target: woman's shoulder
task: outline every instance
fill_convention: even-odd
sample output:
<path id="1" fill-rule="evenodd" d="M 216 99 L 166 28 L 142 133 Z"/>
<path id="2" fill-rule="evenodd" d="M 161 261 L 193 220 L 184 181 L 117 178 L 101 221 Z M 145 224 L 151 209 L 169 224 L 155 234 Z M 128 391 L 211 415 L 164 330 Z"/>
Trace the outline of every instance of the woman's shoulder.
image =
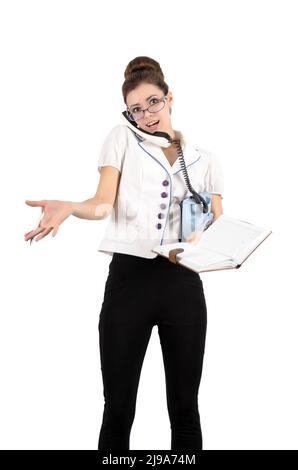
<path id="1" fill-rule="evenodd" d="M 221 165 L 221 162 L 218 156 L 215 152 L 205 148 L 199 146 L 195 146 L 194 148 L 198 155 L 199 156 L 204 160 L 209 167 Z"/>
<path id="2" fill-rule="evenodd" d="M 115 124 L 106 134 L 104 140 L 104 146 L 109 146 L 121 148 L 125 148 L 127 144 L 128 139 L 128 135 L 126 126 L 122 124 Z"/>
<path id="3" fill-rule="evenodd" d="M 212 157 L 215 157 L 216 159 L 216 156 L 214 152 L 208 149 L 200 147 L 200 146 L 195 145 L 194 148 L 196 149 L 194 150 L 198 152 L 199 156 L 200 154 L 203 158 L 208 159 L 212 159 Z"/>
<path id="4" fill-rule="evenodd" d="M 126 137 L 127 133 L 127 126 L 126 126 L 123 124 L 117 124 L 110 128 L 110 129 L 108 133 L 108 136 L 110 136 L 118 138 L 122 138 Z"/>
<path id="5" fill-rule="evenodd" d="M 207 160 L 210 160 L 214 155 L 214 159 L 216 156 L 214 152 L 199 145 L 198 144 L 195 137 L 191 134 L 187 133 L 189 134 L 183 132 L 183 137 L 186 144 L 189 149 L 193 152 L 195 152 L 200 156 Z"/>

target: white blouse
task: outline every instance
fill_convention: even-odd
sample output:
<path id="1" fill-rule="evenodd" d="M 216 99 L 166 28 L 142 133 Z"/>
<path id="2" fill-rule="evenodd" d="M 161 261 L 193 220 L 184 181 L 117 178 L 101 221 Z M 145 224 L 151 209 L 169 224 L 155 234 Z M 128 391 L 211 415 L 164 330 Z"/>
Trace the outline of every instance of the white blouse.
<path id="1" fill-rule="evenodd" d="M 180 211 L 179 202 L 183 199 L 192 195 L 186 185 L 178 157 L 172 167 L 160 146 L 145 139 L 140 140 L 130 128 L 124 124 L 119 124 L 112 129 L 105 139 L 101 149 L 98 161 L 99 172 L 103 166 L 115 166 L 121 173 L 118 191 L 114 206 L 114 210 L 110 216 L 106 230 L 97 250 L 112 256 L 114 252 L 123 253 L 148 258 L 154 258 L 158 255 L 151 250 L 154 246 L 179 241 L 178 237 L 180 226 Z M 187 137 L 179 131 L 175 131 L 179 137 L 190 182 L 193 188 L 198 192 L 207 191 L 213 194 L 223 195 L 224 184 L 222 168 L 217 157 L 213 153 L 193 145 Z"/>

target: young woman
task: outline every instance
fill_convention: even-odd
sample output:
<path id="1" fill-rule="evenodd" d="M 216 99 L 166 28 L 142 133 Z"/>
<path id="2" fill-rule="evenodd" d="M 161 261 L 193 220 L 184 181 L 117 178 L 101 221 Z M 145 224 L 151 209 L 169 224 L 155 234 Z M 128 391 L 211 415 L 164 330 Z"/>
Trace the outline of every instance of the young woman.
<path id="1" fill-rule="evenodd" d="M 171 427 L 171 450 L 202 450 L 202 436 L 198 404 L 198 393 L 202 370 L 207 323 L 207 312 L 202 281 L 197 273 L 170 262 L 152 251 L 155 245 L 179 241 L 179 201 L 191 195 L 186 186 L 178 159 L 177 146 L 159 138 L 165 133 L 180 143 L 191 184 L 197 192 L 208 191 L 212 194 L 212 211 L 215 219 L 222 214 L 222 204 L 223 180 L 221 167 L 215 155 L 205 150 L 194 147 L 182 132 L 173 129 L 171 121 L 173 99 L 158 62 L 148 57 L 136 57 L 127 66 L 122 90 L 126 110 L 121 116 L 123 123 L 114 127 L 104 141 L 99 158 L 100 181 L 94 197 L 79 203 L 68 201 L 25 201 L 32 206 L 42 206 L 44 215 L 37 228 L 25 235 L 25 240 L 40 239 L 51 232 L 55 236 L 61 223 L 71 214 L 79 218 L 99 220 L 112 216 L 98 250 L 112 256 L 99 318 L 99 344 L 105 403 L 98 443 L 98 450 L 114 450 L 129 449 L 130 433 L 134 418 L 138 385 L 143 361 L 153 326 L 157 324 L 165 370 L 167 404 Z M 192 232 L 186 241 L 194 244 L 199 240 L 201 232 Z"/>

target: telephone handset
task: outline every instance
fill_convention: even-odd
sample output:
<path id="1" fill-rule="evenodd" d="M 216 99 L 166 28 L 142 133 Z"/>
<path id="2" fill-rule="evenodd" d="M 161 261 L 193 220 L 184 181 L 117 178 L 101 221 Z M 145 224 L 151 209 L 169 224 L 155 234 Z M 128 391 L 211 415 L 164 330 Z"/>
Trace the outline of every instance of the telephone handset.
<path id="1" fill-rule="evenodd" d="M 130 114 L 126 110 L 121 113 L 121 119 L 136 135 L 140 140 L 146 140 L 151 142 L 162 147 L 168 147 L 172 144 L 172 140 L 171 136 L 167 133 L 162 131 L 158 131 L 151 133 L 145 130 L 138 127 L 137 122 L 132 119 Z"/>

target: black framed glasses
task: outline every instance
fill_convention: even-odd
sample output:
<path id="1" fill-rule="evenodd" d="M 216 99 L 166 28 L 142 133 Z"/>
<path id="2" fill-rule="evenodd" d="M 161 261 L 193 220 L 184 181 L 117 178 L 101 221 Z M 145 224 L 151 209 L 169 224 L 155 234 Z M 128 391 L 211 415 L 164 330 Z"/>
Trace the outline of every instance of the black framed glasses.
<path id="1" fill-rule="evenodd" d="M 145 112 L 147 109 L 150 113 L 154 113 L 158 112 L 164 108 L 166 100 L 167 100 L 167 95 L 165 95 L 161 98 L 151 98 L 150 102 L 155 101 L 154 103 L 150 104 L 150 106 L 144 109 L 140 109 L 140 108 L 136 106 L 131 108 L 131 109 L 127 108 L 127 112 L 130 119 L 136 121 L 140 120 L 141 119 L 145 116 Z"/>

